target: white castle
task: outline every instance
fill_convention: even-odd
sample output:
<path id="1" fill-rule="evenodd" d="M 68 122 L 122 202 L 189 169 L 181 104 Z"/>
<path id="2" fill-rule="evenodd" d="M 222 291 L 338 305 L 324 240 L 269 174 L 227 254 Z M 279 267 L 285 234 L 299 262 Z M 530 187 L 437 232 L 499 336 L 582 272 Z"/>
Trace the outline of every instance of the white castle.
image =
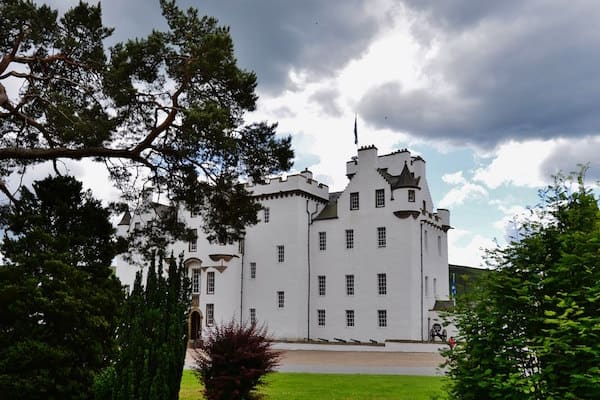
<path id="1" fill-rule="evenodd" d="M 375 146 L 359 148 L 357 156 L 346 163 L 348 183 L 343 191 L 330 194 L 328 186 L 315 181 L 309 170 L 283 178 L 271 179 L 267 184 L 247 186 L 262 207 L 258 224 L 248 227 L 243 242 L 222 245 L 210 243 L 199 235 L 198 241 L 176 243 L 173 248 L 175 254 L 184 253 L 184 264 L 192 281 L 192 307 L 189 319 L 190 340 L 198 339 L 214 324 L 233 320 L 267 325 L 269 331 L 276 339 L 363 342 L 381 342 L 387 340 L 428 340 L 432 323 L 438 319 L 435 305 L 449 299 L 447 231 L 450 227 L 449 210 L 434 208 L 426 178 L 425 161 L 405 150 L 379 156 Z M 116 274 L 125 285 L 132 285 L 138 268 L 118 259 Z M 123 219 L 119 225 L 119 234 L 125 234 L 144 218 L 138 214 Z M 201 218 L 181 209 L 178 217 L 201 233 Z"/>

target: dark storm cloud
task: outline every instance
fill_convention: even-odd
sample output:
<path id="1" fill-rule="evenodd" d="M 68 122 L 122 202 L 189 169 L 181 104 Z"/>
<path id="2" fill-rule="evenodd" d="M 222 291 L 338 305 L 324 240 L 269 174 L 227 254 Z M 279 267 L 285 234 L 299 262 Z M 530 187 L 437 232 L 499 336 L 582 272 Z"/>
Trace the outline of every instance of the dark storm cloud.
<path id="1" fill-rule="evenodd" d="M 289 86 L 288 75 L 291 68 L 304 72 L 309 80 L 331 75 L 353 58 L 359 57 L 366 48 L 380 27 L 384 17 L 378 19 L 365 11 L 367 0 L 325 1 L 314 0 L 292 1 L 268 0 L 182 0 L 177 3 L 183 8 L 192 7 L 198 8 L 201 13 L 214 16 L 224 25 L 230 26 L 240 67 L 257 72 L 259 89 L 263 91 L 278 92 Z M 164 29 L 165 23 L 161 16 L 158 0 L 101 0 L 106 25 L 116 28 L 114 36 L 108 43 L 147 35 L 153 28 Z M 72 0 L 51 0 L 50 4 L 62 10 L 76 2 Z"/>
<path id="2" fill-rule="evenodd" d="M 558 136 L 580 136 L 598 133 L 600 129 L 600 76 L 598 72 L 600 65 L 600 31 L 598 27 L 600 8 L 596 3 L 583 1 L 570 3 L 547 1 L 540 3 L 534 1 L 513 3 L 510 7 L 494 2 L 465 1 L 443 2 L 415 2 L 411 6 L 428 25 L 420 31 L 428 31 L 440 41 L 439 53 L 424 70 L 433 83 L 431 87 L 418 90 L 405 90 L 395 81 L 370 89 L 361 100 L 359 109 L 362 117 L 375 125 L 431 138 L 442 138 L 489 147 L 507 139 L 546 138 Z"/>

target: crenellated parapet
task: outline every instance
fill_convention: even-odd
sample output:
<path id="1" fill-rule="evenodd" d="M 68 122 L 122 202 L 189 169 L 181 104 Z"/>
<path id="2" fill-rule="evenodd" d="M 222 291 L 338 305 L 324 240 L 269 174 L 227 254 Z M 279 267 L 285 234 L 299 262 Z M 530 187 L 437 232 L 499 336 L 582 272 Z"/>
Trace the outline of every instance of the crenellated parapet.
<path id="1" fill-rule="evenodd" d="M 247 184 L 245 188 L 255 196 L 262 196 L 273 195 L 281 193 L 304 193 L 310 196 L 327 201 L 329 198 L 329 188 L 327 184 L 320 183 L 313 179 L 311 171 L 305 170 L 298 174 L 290 175 L 286 177 L 278 177 L 270 179 L 264 184 Z"/>

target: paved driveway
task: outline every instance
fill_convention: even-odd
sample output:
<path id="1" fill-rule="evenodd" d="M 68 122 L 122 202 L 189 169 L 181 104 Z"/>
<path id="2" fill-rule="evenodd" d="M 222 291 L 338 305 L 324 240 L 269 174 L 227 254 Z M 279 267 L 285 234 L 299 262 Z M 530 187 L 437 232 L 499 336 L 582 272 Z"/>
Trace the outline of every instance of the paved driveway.
<path id="1" fill-rule="evenodd" d="M 438 367 L 444 360 L 438 353 L 388 352 L 344 351 L 296 350 L 285 350 L 278 371 L 290 372 L 333 373 L 374 374 L 423 375 L 443 375 L 443 371 Z M 192 350 L 188 350 L 188 356 L 186 360 L 186 369 L 193 366 Z"/>

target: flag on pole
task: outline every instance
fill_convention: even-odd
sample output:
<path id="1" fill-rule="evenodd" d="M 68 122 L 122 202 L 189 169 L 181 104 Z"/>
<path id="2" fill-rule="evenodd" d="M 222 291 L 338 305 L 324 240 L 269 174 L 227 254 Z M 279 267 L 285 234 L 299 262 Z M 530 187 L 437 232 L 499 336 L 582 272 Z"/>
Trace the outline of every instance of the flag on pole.
<path id="1" fill-rule="evenodd" d="M 357 115 L 355 114 L 354 131 L 354 142 L 356 146 L 358 144 L 357 127 Z"/>

